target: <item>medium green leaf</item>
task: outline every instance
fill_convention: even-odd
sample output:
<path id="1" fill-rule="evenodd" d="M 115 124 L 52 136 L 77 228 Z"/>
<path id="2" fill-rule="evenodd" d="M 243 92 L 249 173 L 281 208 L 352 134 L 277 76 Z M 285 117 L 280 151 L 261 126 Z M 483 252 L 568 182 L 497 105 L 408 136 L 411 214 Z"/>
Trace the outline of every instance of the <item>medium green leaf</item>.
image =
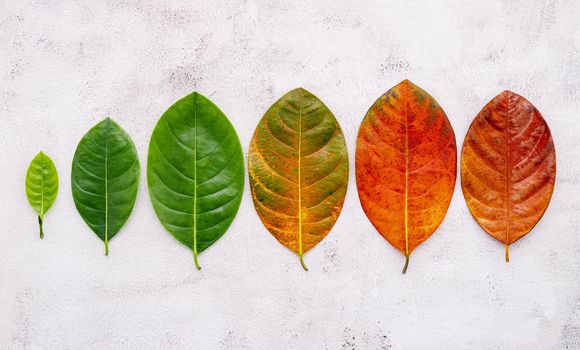
<path id="1" fill-rule="evenodd" d="M 105 255 L 108 255 L 108 241 L 113 238 L 122 227 L 131 214 L 136 198 L 138 187 L 140 169 L 136 149 L 128 134 L 110 118 L 106 118 L 87 132 L 78 144 L 73 161 L 71 178 L 72 192 L 76 207 L 80 215 L 94 232 L 105 244 Z"/>
<path id="2" fill-rule="evenodd" d="M 44 238 L 43 227 L 43 220 L 45 214 L 53 204 L 57 196 L 59 183 L 57 170 L 52 160 L 42 152 L 39 152 L 29 165 L 26 177 L 26 192 L 29 203 L 38 215 L 38 220 L 40 228 L 40 238 Z"/>
<path id="3" fill-rule="evenodd" d="M 237 133 L 225 115 L 206 97 L 195 92 L 178 101 L 162 115 L 153 132 L 149 147 L 147 171 L 149 194 L 156 213 L 163 226 L 180 242 L 193 250 L 195 266 L 200 269 L 196 256 L 209 247 L 223 235 L 233 220 L 239 208 L 244 184 L 244 168 L 242 151 Z"/>

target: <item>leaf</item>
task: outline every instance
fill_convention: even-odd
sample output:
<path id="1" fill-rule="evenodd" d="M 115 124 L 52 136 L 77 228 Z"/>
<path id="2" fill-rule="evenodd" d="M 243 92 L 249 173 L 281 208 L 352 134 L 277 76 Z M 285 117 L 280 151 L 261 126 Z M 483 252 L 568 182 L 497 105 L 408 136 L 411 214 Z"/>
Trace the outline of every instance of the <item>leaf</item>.
<path id="1" fill-rule="evenodd" d="M 195 265 L 199 270 L 198 255 L 218 240 L 226 231 L 235 217 L 239 207 L 243 191 L 244 179 L 243 155 L 236 131 L 225 115 L 210 100 L 198 93 L 194 92 L 178 101 L 162 115 L 153 132 L 149 146 L 147 173 L 149 193 L 155 211 L 163 226 L 180 242 L 193 250 Z"/>
<path id="2" fill-rule="evenodd" d="M 262 221 L 271 234 L 282 244 L 298 254 L 303 268 L 307 270 L 303 260 L 303 254 L 320 242 L 329 232 L 336 221 L 341 210 L 346 192 L 348 179 L 348 155 L 342 130 L 332 113 L 318 98 L 302 88 L 298 88 L 287 93 L 272 105 L 263 117 L 256 129 L 251 142 L 248 158 L 251 190 L 255 207 Z"/>
<path id="3" fill-rule="evenodd" d="M 53 204 L 57 196 L 59 183 L 57 170 L 52 160 L 42 152 L 39 152 L 29 165 L 26 177 L 26 195 L 31 206 L 38 215 L 38 219 L 40 230 L 40 238 L 44 238 L 43 227 L 43 220 L 45 214 Z"/>
<path id="4" fill-rule="evenodd" d="M 106 118 L 91 129 L 84 135 L 78 145 L 73 159 L 71 181 L 73 197 L 77 210 L 83 219 L 100 239 L 104 241 L 105 247 L 105 256 L 109 252 L 108 243 L 122 227 L 131 214 L 137 194 L 140 170 L 136 149 L 128 134 L 110 118 Z"/>
<path id="5" fill-rule="evenodd" d="M 443 220 L 451 200 L 456 178 L 456 144 L 453 130 L 444 112 L 433 97 L 409 81 L 405 80 L 382 95 L 373 105 L 367 113 L 360 127 L 357 139 L 356 154 L 356 177 L 359 196 L 363 209 L 370 220 L 383 237 L 406 257 L 403 273 L 406 272 L 411 252 L 431 236 Z"/>
<path id="6" fill-rule="evenodd" d="M 475 118 L 468 131 L 463 144 L 461 163 L 461 173 L 463 193 L 471 213 L 480 226 L 489 234 L 504 244 L 506 261 L 509 261 L 509 245 L 515 242 L 531 231 L 543 215 L 550 201 L 554 186 L 556 173 L 555 149 L 550 129 L 540 113 L 532 104 L 523 97 L 510 91 L 504 91 L 489 102 Z"/>

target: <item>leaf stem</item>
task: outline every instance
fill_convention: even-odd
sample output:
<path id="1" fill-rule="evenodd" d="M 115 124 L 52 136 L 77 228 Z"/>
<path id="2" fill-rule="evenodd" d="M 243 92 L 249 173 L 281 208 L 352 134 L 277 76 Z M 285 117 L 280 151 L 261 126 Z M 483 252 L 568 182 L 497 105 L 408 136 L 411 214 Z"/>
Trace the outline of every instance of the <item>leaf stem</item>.
<path id="1" fill-rule="evenodd" d="M 38 216 L 38 220 L 40 231 L 40 238 L 42 239 L 44 238 L 43 227 L 43 221 L 41 217 L 42 216 Z"/>
<path id="2" fill-rule="evenodd" d="M 197 249 L 194 249 L 194 261 L 195 265 L 198 270 L 201 270 L 201 267 L 198 262 L 197 251 Z"/>
<path id="3" fill-rule="evenodd" d="M 402 272 L 402 274 L 405 274 L 407 270 L 409 262 L 409 256 L 410 256 L 409 254 L 405 254 L 405 262 Z"/>
<path id="4" fill-rule="evenodd" d="M 303 259 L 303 254 L 299 254 L 299 256 L 300 262 L 302 266 L 305 271 L 308 271 L 308 269 Z"/>
<path id="5" fill-rule="evenodd" d="M 108 256 L 109 255 L 108 240 L 106 237 L 104 244 L 105 242 L 105 256 Z"/>
<path id="6" fill-rule="evenodd" d="M 510 261 L 509 254 L 509 246 L 507 243 L 505 246 L 505 258 L 506 262 L 509 262 Z"/>

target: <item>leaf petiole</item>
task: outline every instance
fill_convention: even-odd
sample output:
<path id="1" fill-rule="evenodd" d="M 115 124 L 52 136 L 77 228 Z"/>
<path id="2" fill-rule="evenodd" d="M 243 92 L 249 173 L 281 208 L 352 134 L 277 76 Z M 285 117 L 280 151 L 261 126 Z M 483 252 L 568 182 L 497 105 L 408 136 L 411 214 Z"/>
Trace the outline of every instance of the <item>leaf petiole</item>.
<path id="1" fill-rule="evenodd" d="M 44 236 L 43 229 L 43 220 L 40 215 L 39 217 L 38 215 L 38 220 L 40 231 L 40 237 L 42 240 Z"/>
<path id="2" fill-rule="evenodd" d="M 305 271 L 308 271 L 308 269 L 303 259 L 303 254 L 300 254 L 299 256 L 300 262 L 302 266 Z"/>
<path id="3" fill-rule="evenodd" d="M 194 252 L 194 261 L 195 265 L 198 270 L 201 270 L 201 267 L 198 262 L 198 257 L 197 250 L 195 247 Z"/>
<path id="4" fill-rule="evenodd" d="M 407 270 L 409 262 L 409 256 L 411 255 L 406 254 L 405 257 L 405 263 L 403 269 L 402 274 L 405 274 Z"/>

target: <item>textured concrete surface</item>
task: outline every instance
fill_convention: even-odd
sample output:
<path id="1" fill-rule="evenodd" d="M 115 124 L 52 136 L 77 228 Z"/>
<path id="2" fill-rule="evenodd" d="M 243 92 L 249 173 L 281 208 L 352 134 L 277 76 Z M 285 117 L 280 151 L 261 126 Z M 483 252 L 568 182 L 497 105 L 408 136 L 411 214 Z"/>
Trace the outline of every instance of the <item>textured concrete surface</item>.
<path id="1" fill-rule="evenodd" d="M 0 331 L 0 348 L 5 349 L 557 349 L 580 349 L 580 162 L 580 118 L 580 2 L 562 1 L 323 1 L 104 1 L 4 0 L 0 2 Z M 156 220 L 147 193 L 144 171 L 134 213 L 122 231 L 111 241 L 111 256 L 104 257 L 102 244 L 77 214 L 70 193 L 70 164 L 77 142 L 94 123 L 110 115 L 134 138 L 144 170 L 149 139 L 159 115 L 176 100 L 195 89 L 208 96 L 230 117 L 238 132 L 245 152 L 260 117 L 280 95 L 300 85 L 318 95 L 332 110 L 344 129 L 351 158 L 350 183 L 343 212 L 329 236 L 305 257 L 311 271 L 304 273 L 296 256 L 277 243 L 265 229 L 254 211 L 247 184 L 239 215 L 225 236 L 199 258 L 204 270 L 195 271 L 191 252 L 177 243 Z M 538 107 L 551 126 L 557 150 L 558 172 L 555 194 L 546 215 L 531 234 L 511 247 L 512 263 L 503 262 L 503 247 L 482 231 L 471 217 L 457 186 L 448 214 L 438 232 L 414 252 L 407 276 L 400 273 L 404 258 L 375 232 L 358 203 L 352 164 L 357 128 L 367 110 L 380 94 L 407 77 L 433 95 L 448 114 L 460 147 L 470 122 L 485 103 L 506 88 L 522 94 Z M 38 239 L 36 219 L 24 196 L 24 176 L 29 162 L 40 149 L 53 158 L 60 173 L 61 192 L 45 221 L 46 238 Z"/>

